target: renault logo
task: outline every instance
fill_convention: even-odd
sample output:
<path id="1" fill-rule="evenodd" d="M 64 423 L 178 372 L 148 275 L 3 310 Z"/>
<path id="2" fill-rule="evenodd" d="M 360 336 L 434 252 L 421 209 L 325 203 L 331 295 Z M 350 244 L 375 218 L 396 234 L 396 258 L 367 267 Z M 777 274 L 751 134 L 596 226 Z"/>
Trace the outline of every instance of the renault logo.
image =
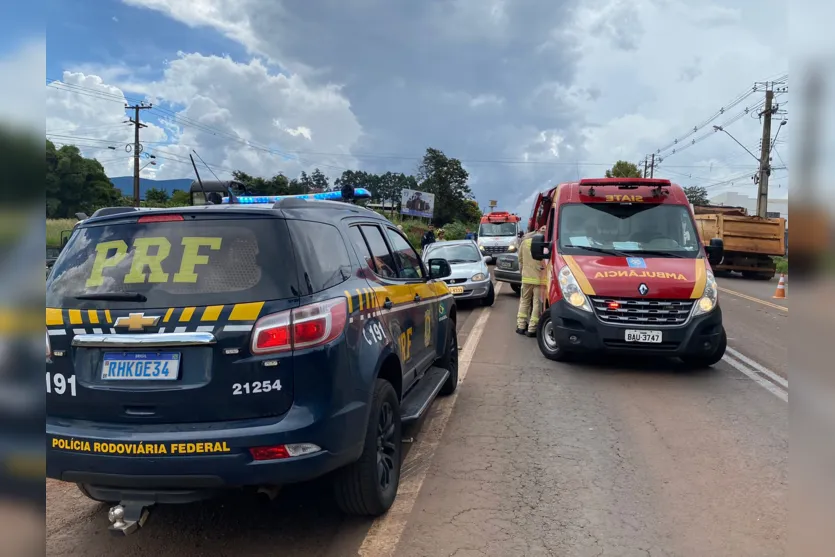
<path id="1" fill-rule="evenodd" d="M 645 283 L 641 283 L 638 288 L 639 293 L 643 296 L 646 296 L 649 291 L 648 287 Z"/>
<path id="2" fill-rule="evenodd" d="M 156 326 L 161 316 L 146 316 L 142 313 L 131 313 L 126 317 L 122 316 L 117 319 L 114 324 L 115 327 L 127 327 L 129 331 L 142 331 L 146 327 L 151 327 Z"/>

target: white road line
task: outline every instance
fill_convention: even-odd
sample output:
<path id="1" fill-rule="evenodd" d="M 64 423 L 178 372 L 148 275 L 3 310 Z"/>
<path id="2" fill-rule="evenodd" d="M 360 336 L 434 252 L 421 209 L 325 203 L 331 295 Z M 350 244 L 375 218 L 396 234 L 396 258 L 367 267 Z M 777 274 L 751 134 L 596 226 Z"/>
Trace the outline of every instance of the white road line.
<path id="1" fill-rule="evenodd" d="M 360 557 L 390 557 L 396 549 L 418 496 L 460 391 L 460 387 L 464 380 L 487 322 L 491 314 L 492 307 L 483 308 L 467 339 L 459 355 L 459 389 L 449 397 L 440 398 L 435 401 L 436 408 L 432 420 L 422 426 L 422 430 L 418 435 L 418 439 L 401 468 L 402 475 L 397 497 L 392 507 L 387 514 L 375 520 L 358 551 Z M 499 293 L 504 283 L 500 283 L 495 288 L 495 294 Z"/>
<path id="2" fill-rule="evenodd" d="M 774 372 L 766 368 L 760 364 L 744 355 L 738 351 L 730 347 L 727 347 L 726 351 L 739 360 L 763 374 L 767 376 L 772 380 L 787 390 L 789 389 L 788 381 Z"/>
<path id="3" fill-rule="evenodd" d="M 759 375 L 756 371 L 747 367 L 741 362 L 730 356 L 726 353 L 723 360 L 733 367 L 770 392 L 785 402 L 788 402 L 788 392 L 783 390 L 775 384 Z"/>

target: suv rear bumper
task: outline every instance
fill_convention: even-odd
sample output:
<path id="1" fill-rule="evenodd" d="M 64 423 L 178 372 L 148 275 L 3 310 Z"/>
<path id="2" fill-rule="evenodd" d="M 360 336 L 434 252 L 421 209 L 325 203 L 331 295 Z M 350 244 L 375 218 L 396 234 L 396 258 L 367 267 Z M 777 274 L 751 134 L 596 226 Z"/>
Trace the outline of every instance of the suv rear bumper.
<path id="1" fill-rule="evenodd" d="M 627 326 L 618 326 L 602 323 L 594 314 L 571 307 L 565 301 L 561 300 L 550 307 L 555 339 L 559 346 L 570 352 L 603 352 L 638 354 L 674 357 L 701 356 L 712 354 L 720 345 L 723 328 L 721 308 L 717 307 L 710 314 L 693 317 L 684 325 L 677 327 Z M 658 344 L 625 342 L 625 333 L 626 329 L 645 330 L 662 330 L 662 343 Z"/>
<path id="2" fill-rule="evenodd" d="M 367 420 L 368 405 L 356 404 L 334 412 L 329 418 L 314 420 L 309 408 L 294 407 L 282 418 L 199 424 L 177 424 L 148 426 L 105 424 L 53 418 L 47 418 L 47 477 L 92 485 L 94 497 L 107 492 L 117 499 L 126 494 L 163 502 L 186 502 L 205 498 L 224 488 L 298 483 L 322 476 L 356 460 L 360 456 Z M 108 454 L 60 449 L 53 446 L 58 438 L 86 442 L 94 449 L 94 443 L 109 443 L 115 447 L 140 444 L 169 447 L 167 454 Z M 323 450 L 312 454 L 267 461 L 253 461 L 249 448 L 291 444 L 314 443 Z M 171 454 L 171 445 L 209 443 L 224 443 L 229 451 L 219 454 Z"/>

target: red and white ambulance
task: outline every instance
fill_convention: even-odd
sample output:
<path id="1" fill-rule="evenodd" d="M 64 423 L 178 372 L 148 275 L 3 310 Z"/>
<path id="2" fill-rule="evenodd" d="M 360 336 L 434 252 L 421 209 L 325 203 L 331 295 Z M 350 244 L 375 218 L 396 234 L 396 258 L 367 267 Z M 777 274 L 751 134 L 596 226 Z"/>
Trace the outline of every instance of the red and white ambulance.
<path id="1" fill-rule="evenodd" d="M 532 252 L 534 259 L 549 261 L 544 315 L 539 323 L 538 340 L 540 349 L 547 358 L 560 361 L 578 352 L 614 352 L 677 357 L 695 366 L 711 366 L 721 359 L 727 347 L 715 279 L 708 261 L 721 259 L 723 247 L 720 238 L 703 247 L 695 225 L 692 210 L 683 189 L 669 180 L 604 178 L 562 184 L 540 195 L 534 205 L 529 224 L 529 230 L 547 224 L 546 234 L 533 237 Z"/>

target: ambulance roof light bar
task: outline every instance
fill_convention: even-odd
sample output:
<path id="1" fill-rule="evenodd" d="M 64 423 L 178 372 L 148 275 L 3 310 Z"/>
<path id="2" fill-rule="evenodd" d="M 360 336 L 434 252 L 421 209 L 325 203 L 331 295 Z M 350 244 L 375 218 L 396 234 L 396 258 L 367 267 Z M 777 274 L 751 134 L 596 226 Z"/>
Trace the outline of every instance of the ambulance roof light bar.
<path id="1" fill-rule="evenodd" d="M 662 190 L 662 188 L 672 186 L 670 180 L 666 179 L 642 178 L 597 178 L 595 179 L 581 179 L 578 184 L 581 189 L 584 186 L 588 186 L 588 195 L 594 197 L 596 188 L 616 187 L 619 189 L 635 189 L 641 186 L 646 186 L 653 187 L 653 196 L 657 196 Z"/>
<path id="2" fill-rule="evenodd" d="M 331 191 L 319 193 L 277 196 L 237 196 L 237 204 L 272 204 L 281 200 L 289 198 L 311 200 L 342 201 L 347 201 L 343 196 L 342 191 Z M 364 188 L 355 188 L 352 199 L 371 199 L 371 192 Z M 222 204 L 230 204 L 229 197 L 223 197 Z"/>

